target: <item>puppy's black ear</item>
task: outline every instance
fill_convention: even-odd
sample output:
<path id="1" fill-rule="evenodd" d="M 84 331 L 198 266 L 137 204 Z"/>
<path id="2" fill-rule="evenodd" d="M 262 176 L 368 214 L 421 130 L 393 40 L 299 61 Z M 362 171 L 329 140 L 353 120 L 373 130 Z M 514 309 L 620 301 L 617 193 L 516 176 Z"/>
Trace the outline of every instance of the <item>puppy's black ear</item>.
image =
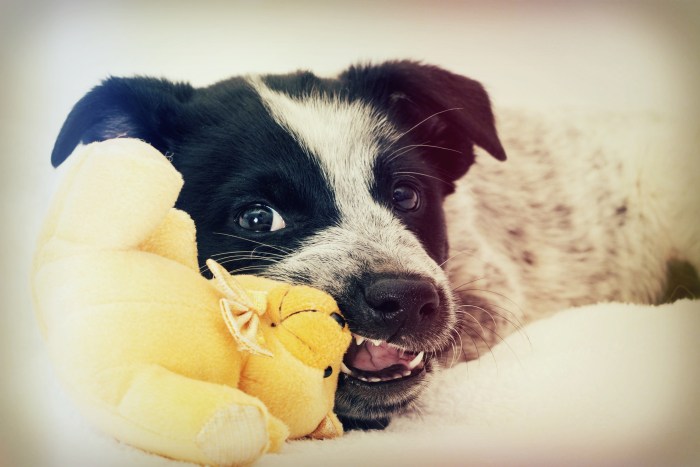
<path id="1" fill-rule="evenodd" d="M 473 144 L 480 146 L 498 160 L 506 160 L 506 155 L 498 137 L 488 95 L 480 83 L 434 66 L 423 65 L 412 61 L 392 61 L 381 64 L 350 67 L 340 77 L 352 95 L 369 99 L 374 106 L 387 109 L 390 119 L 399 124 L 399 129 L 414 135 L 419 135 L 423 143 L 443 146 L 463 152 L 466 157 L 464 171 L 473 161 Z"/>
<path id="2" fill-rule="evenodd" d="M 143 139 L 165 154 L 170 136 L 176 131 L 175 124 L 179 106 L 191 98 L 195 90 L 190 85 L 152 78 L 141 77 L 131 78 L 121 78 L 111 77 L 90 91 L 72 109 L 62 127 L 53 149 L 51 159 L 53 166 L 57 167 L 66 159 L 79 143 L 87 143 L 120 137 L 131 137 Z"/>

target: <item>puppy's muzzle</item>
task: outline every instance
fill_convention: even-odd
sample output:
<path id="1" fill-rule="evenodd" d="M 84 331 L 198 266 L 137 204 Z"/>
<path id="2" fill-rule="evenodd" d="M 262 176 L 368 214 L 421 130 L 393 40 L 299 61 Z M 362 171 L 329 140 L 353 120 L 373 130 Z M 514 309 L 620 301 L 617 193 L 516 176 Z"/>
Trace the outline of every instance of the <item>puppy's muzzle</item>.
<path id="1" fill-rule="evenodd" d="M 369 321 L 373 325 L 361 334 L 354 332 L 354 339 L 345 357 L 342 371 L 350 376 L 369 383 L 385 382 L 403 379 L 423 373 L 425 352 L 416 345 L 416 336 L 437 319 L 440 302 L 440 298 L 435 286 L 431 281 L 425 279 L 388 276 L 381 276 L 370 281 L 360 292 L 364 301 L 365 327 Z"/>
<path id="2" fill-rule="evenodd" d="M 388 277 L 384 277 L 371 282 L 364 290 L 364 299 L 377 320 L 381 320 L 384 324 L 384 332 L 393 337 L 398 331 L 411 332 L 417 330 L 423 325 L 433 320 L 440 304 L 439 295 L 434 285 L 430 282 L 425 280 Z"/>

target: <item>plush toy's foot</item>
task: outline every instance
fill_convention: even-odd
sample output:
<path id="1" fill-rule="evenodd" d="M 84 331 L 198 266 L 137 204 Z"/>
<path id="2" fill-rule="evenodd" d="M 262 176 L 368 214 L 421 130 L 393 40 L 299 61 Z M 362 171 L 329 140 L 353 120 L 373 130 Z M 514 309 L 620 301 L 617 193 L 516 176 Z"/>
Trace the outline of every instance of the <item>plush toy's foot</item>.
<path id="1" fill-rule="evenodd" d="M 268 444 L 268 434 L 265 422 L 259 409 L 252 406 L 230 406 L 216 413 L 202 429 L 195 440 L 200 448 L 212 462 L 218 465 L 243 465 L 252 463 L 263 453 Z"/>
<path id="2" fill-rule="evenodd" d="M 261 401 L 233 387 L 193 379 L 177 374 L 157 365 L 135 365 L 106 371 L 94 382 L 92 394 L 82 393 L 79 399 L 86 400 L 86 396 L 93 401 L 88 404 L 86 413 L 99 426 L 119 439 L 142 449 L 168 457 L 208 465 L 249 465 L 266 452 L 278 449 L 289 434 L 287 427 L 270 415 Z M 94 397 L 101 399 L 99 411 L 94 408 Z M 121 388 L 121 392 L 115 392 L 115 388 Z"/>
<path id="3" fill-rule="evenodd" d="M 264 452 L 279 452 L 289 435 L 289 430 L 285 424 L 273 416 L 264 414 L 256 407 L 250 406 L 231 406 L 218 411 L 202 429 L 197 437 L 196 441 L 203 453 L 218 465 L 244 465 L 252 463 Z"/>

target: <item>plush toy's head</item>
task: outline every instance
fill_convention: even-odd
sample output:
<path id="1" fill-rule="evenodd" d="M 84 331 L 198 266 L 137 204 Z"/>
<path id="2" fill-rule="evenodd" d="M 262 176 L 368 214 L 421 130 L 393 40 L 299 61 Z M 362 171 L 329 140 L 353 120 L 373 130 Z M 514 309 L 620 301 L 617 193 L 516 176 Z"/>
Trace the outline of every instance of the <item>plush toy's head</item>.
<path id="1" fill-rule="evenodd" d="M 336 427 L 341 427 L 332 411 L 342 357 L 351 340 L 350 331 L 336 303 L 328 294 L 307 286 L 295 286 L 255 276 L 232 276 L 214 260 L 208 260 L 207 264 L 212 272 L 216 283 L 224 296 L 221 303 L 225 319 L 240 348 L 249 355 L 241 375 L 239 386 L 244 392 L 255 395 L 279 418 L 288 426 L 292 438 L 314 434 L 316 429 L 323 426 L 325 418 Z"/>

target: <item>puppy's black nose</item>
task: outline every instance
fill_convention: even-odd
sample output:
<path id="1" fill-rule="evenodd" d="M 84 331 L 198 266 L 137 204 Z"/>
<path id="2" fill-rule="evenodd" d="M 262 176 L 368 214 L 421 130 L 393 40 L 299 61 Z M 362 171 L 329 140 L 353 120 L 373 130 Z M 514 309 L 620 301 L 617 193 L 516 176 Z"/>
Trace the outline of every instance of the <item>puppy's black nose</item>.
<path id="1" fill-rule="evenodd" d="M 437 315 L 440 299 L 436 287 L 428 280 L 387 277 L 383 277 L 373 281 L 364 290 L 365 300 L 377 317 L 382 319 L 394 332 L 400 327 L 404 325 L 412 327 L 426 320 L 431 320 Z"/>

